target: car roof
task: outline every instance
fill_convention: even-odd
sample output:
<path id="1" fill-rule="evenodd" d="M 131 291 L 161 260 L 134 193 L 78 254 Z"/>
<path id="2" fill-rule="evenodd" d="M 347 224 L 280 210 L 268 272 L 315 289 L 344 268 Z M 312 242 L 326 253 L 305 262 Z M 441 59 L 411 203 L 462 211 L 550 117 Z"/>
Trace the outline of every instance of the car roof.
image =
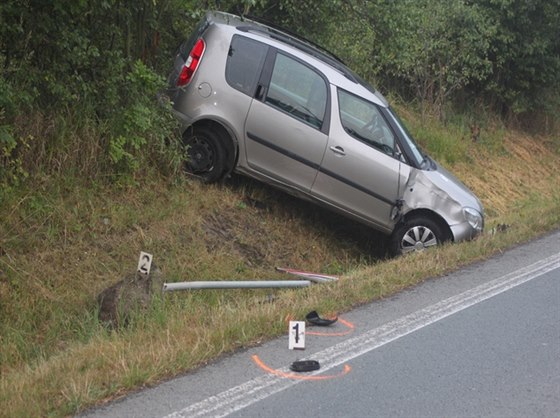
<path id="1" fill-rule="evenodd" d="M 306 61 L 310 61 L 327 76 L 330 82 L 335 85 L 372 101 L 384 107 L 388 106 L 386 99 L 368 83 L 358 76 L 337 57 L 325 49 L 302 37 L 283 29 L 259 22 L 254 17 L 250 19 L 223 12 L 207 12 L 206 18 L 209 22 L 229 26 L 244 33 L 254 39 L 267 38 L 267 42 L 280 49 L 291 53 Z"/>

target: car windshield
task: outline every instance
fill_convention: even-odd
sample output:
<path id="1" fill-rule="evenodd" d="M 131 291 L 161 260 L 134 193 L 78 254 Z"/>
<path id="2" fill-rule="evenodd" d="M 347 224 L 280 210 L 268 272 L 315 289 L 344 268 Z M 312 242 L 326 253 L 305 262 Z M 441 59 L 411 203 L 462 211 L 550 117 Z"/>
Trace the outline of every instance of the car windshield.
<path id="1" fill-rule="evenodd" d="M 414 160 L 415 165 L 423 169 L 427 169 L 431 167 L 431 163 L 429 161 L 429 157 L 422 152 L 406 128 L 406 127 L 397 115 L 393 111 L 391 108 L 388 108 L 388 114 L 392 117 L 394 121 L 396 126 L 398 126 L 403 138 L 411 151 L 411 156 Z"/>

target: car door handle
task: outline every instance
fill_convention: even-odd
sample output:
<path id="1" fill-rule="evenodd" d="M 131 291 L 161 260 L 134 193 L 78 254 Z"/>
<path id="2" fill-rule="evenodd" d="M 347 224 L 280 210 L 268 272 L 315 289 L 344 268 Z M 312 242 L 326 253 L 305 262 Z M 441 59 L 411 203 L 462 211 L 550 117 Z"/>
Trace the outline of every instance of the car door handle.
<path id="1" fill-rule="evenodd" d="M 332 150 L 335 154 L 343 156 L 346 155 L 346 154 L 343 148 L 339 146 L 331 146 L 330 148 L 331 152 Z"/>
<path id="2" fill-rule="evenodd" d="M 266 92 L 266 91 L 265 87 L 261 84 L 259 83 L 255 94 L 255 98 L 260 101 L 261 101 L 264 99 Z"/>

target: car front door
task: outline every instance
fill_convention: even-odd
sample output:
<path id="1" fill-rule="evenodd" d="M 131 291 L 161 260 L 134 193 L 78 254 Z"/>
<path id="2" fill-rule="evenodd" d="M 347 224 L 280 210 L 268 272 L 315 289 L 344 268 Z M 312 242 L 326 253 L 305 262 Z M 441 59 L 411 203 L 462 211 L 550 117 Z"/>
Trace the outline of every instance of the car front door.
<path id="1" fill-rule="evenodd" d="M 387 232 L 392 231 L 393 223 L 390 215 L 397 201 L 400 187 L 405 184 L 408 173 L 407 166 L 402 164 L 396 156 L 398 152 L 394 134 L 377 105 L 339 88 L 333 102 L 333 109 L 338 108 L 338 112 L 333 112 L 333 121 L 327 149 L 321 166 L 312 190 L 312 195 L 353 215 L 376 225 Z"/>
<path id="2" fill-rule="evenodd" d="M 255 98 L 251 104 L 245 125 L 245 149 L 247 161 L 250 168 L 300 190 L 309 192 L 314 181 L 328 142 L 329 109 L 329 95 L 326 82 L 322 75 L 304 63 L 295 58 L 273 50 L 267 59 Z"/>

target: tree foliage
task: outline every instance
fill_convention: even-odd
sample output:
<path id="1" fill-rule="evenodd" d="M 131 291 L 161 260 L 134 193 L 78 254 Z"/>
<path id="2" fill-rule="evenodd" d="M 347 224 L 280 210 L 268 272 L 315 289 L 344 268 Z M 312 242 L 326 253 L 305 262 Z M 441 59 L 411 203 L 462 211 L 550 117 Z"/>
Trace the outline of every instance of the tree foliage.
<path id="1" fill-rule="evenodd" d="M 395 4 L 391 13 L 392 19 L 385 20 L 385 38 L 389 41 L 380 45 L 378 57 L 385 57 L 381 71 L 397 80 L 402 80 L 408 88 L 412 90 L 419 101 L 430 105 L 440 111 L 446 100 L 459 90 L 465 88 L 474 81 L 481 81 L 491 72 L 491 64 L 488 58 L 489 40 L 495 30 L 482 13 L 475 7 L 465 5 L 462 0 L 407 0 Z"/>
<path id="2" fill-rule="evenodd" d="M 488 56 L 492 64 L 492 70 L 480 87 L 492 101 L 498 104 L 503 111 L 518 113 L 536 109 L 547 109 L 554 103 L 558 105 L 560 86 L 560 0 L 478 0 L 476 1 L 495 27 L 495 35 L 489 39 L 490 47 Z"/>

